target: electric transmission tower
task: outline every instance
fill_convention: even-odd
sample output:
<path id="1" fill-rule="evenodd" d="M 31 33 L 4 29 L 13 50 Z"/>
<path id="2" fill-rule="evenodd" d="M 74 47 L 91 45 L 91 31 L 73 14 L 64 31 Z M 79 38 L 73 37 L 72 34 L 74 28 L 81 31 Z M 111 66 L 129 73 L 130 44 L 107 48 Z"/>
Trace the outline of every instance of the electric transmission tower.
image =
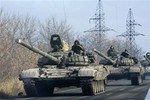
<path id="1" fill-rule="evenodd" d="M 98 40 L 99 46 L 101 46 L 102 40 L 102 35 L 103 35 L 108 31 L 114 31 L 114 30 L 109 28 L 105 26 L 105 13 L 104 13 L 102 5 L 101 0 L 99 0 L 98 4 L 94 17 L 89 19 L 89 22 L 94 21 L 95 25 L 96 26 L 92 29 L 85 31 L 83 32 L 88 32 L 95 33 L 95 34 L 98 39 L 97 42 Z"/>
<path id="2" fill-rule="evenodd" d="M 126 32 L 125 32 L 122 34 L 117 36 L 121 36 L 126 38 L 126 43 L 127 41 L 126 49 L 127 47 L 132 55 L 133 55 L 133 51 L 136 47 L 135 37 L 137 36 L 141 36 L 139 35 L 144 36 L 144 34 L 141 34 L 135 31 L 135 25 L 141 26 L 141 25 L 135 22 L 132 11 L 131 12 L 131 8 L 130 7 L 126 21 Z"/>

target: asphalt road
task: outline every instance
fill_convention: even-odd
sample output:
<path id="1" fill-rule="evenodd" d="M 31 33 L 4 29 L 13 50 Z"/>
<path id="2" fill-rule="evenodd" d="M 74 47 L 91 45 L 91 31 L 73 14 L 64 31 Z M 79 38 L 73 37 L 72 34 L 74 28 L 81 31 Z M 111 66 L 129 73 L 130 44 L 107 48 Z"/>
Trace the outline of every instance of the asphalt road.
<path id="1" fill-rule="evenodd" d="M 50 97 L 33 97 L 27 98 L 29 97 L 19 98 L 14 99 L 17 100 L 144 100 L 150 87 L 150 80 L 144 80 L 144 83 L 142 85 L 138 86 L 134 86 L 130 85 L 130 81 L 128 80 L 119 80 L 117 81 L 112 81 L 108 82 L 108 84 L 106 88 L 106 92 L 95 96 L 85 96 L 83 95 L 81 90 L 80 88 L 76 88 L 72 87 L 59 89 L 60 90 L 55 91 L 54 95 Z"/>

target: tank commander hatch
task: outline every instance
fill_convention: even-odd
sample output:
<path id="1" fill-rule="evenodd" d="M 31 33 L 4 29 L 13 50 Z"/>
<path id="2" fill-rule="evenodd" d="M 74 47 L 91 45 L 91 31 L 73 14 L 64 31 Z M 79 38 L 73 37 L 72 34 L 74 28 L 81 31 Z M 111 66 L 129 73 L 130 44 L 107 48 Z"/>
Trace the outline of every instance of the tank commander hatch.
<path id="1" fill-rule="evenodd" d="M 63 50 L 63 44 L 61 39 L 59 35 L 57 34 L 53 34 L 51 37 L 50 42 L 51 48 L 53 48 L 52 52 L 56 52 L 63 51 L 62 48 Z"/>
<path id="2" fill-rule="evenodd" d="M 74 45 L 72 47 L 72 51 L 77 54 L 84 55 L 85 51 L 85 48 L 80 44 L 78 40 L 75 40 Z"/>

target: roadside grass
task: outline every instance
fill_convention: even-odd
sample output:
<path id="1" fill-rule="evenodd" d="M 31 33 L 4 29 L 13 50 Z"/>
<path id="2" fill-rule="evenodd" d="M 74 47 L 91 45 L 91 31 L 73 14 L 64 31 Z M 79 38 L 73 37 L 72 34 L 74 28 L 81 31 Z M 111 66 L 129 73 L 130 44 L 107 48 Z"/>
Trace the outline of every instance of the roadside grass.
<path id="1" fill-rule="evenodd" d="M 15 79 L 9 80 L 5 82 L 0 83 L 0 99 L 4 99 L 11 98 L 18 96 L 19 91 L 20 92 L 23 92 L 24 94 L 23 83 L 16 78 Z"/>

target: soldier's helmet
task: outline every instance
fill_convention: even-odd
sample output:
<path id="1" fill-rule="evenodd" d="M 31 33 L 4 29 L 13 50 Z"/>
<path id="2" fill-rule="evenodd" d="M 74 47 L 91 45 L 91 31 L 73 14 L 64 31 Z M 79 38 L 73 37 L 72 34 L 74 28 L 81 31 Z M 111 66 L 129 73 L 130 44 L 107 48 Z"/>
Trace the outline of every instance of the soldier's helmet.
<path id="1" fill-rule="evenodd" d="M 124 52 L 128 53 L 128 50 L 126 48 Z"/>
<path id="2" fill-rule="evenodd" d="M 112 46 L 110 46 L 110 49 L 114 49 L 114 47 Z"/>
<path id="3" fill-rule="evenodd" d="M 79 45 L 80 44 L 78 40 L 75 40 L 74 45 Z"/>

